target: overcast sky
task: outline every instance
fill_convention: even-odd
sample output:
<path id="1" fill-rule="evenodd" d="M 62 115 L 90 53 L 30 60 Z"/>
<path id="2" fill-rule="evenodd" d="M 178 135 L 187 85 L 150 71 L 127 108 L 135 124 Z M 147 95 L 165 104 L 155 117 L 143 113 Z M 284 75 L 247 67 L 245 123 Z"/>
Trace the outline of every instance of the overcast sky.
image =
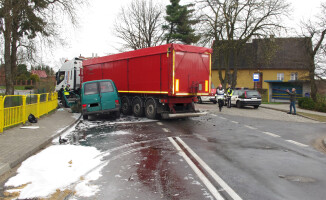
<path id="1" fill-rule="evenodd" d="M 89 5 L 80 9 L 78 12 L 79 22 L 79 26 L 75 29 L 71 27 L 68 22 L 62 21 L 62 27 L 63 27 L 61 31 L 67 44 L 54 48 L 51 53 L 45 51 L 41 56 L 44 62 L 58 70 L 59 62 L 61 58 L 71 59 L 80 55 L 87 57 L 91 57 L 93 53 L 102 56 L 112 53 L 118 53 L 115 48 L 118 44 L 117 39 L 113 34 L 113 24 L 117 17 L 122 6 L 127 4 L 132 0 L 123 0 L 117 1 L 109 0 L 89 0 Z M 301 19 L 308 19 L 318 13 L 320 4 L 323 0 L 288 0 L 288 2 L 292 4 L 292 9 L 293 13 L 287 23 L 290 27 L 297 28 Z M 156 0 L 164 6 L 169 3 L 169 0 Z M 181 0 L 181 5 L 189 1 Z"/>

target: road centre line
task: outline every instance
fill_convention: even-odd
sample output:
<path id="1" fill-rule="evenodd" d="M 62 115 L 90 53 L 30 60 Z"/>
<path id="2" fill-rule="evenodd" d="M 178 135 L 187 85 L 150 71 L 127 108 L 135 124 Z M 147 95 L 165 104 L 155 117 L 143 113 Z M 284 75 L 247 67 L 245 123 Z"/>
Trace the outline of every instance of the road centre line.
<path id="1" fill-rule="evenodd" d="M 193 170 L 211 193 L 215 198 L 215 199 L 220 200 L 224 200 L 224 199 L 217 190 L 214 186 L 207 178 L 198 168 L 191 160 L 186 154 L 174 140 L 172 137 L 168 137 L 168 138 L 170 141 L 178 151 L 181 155 L 186 161 Z"/>
<path id="2" fill-rule="evenodd" d="M 256 130 L 257 128 L 251 126 L 245 125 L 244 126 L 246 127 L 253 130 Z"/>
<path id="3" fill-rule="evenodd" d="M 157 122 L 157 124 L 162 126 L 164 124 L 161 122 Z"/>
<path id="4" fill-rule="evenodd" d="M 214 179 L 234 200 L 242 200 L 242 199 L 227 183 L 217 174 L 196 154 L 185 142 L 182 141 L 180 137 L 175 137 L 194 158 Z"/>
<path id="5" fill-rule="evenodd" d="M 286 140 L 287 142 L 303 147 L 307 147 L 309 146 L 304 144 L 291 140 Z"/>
<path id="6" fill-rule="evenodd" d="M 170 130 L 166 128 L 162 128 L 164 132 L 170 132 Z"/>
<path id="7" fill-rule="evenodd" d="M 263 133 L 273 137 L 281 137 L 281 136 L 268 132 L 263 132 Z"/>

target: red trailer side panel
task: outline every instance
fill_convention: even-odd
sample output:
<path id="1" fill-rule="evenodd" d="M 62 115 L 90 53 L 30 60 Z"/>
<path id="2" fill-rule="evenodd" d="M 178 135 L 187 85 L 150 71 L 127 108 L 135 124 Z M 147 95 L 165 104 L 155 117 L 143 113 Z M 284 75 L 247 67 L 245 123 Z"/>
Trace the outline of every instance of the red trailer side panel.
<path id="1" fill-rule="evenodd" d="M 161 75 L 160 77 L 161 72 L 160 68 L 164 66 L 161 66 L 160 55 L 151 55 L 151 56 L 132 58 L 129 61 L 129 92 L 134 93 L 152 93 L 157 94 L 162 93 L 166 93 L 169 91 L 161 91 Z"/>
<path id="2" fill-rule="evenodd" d="M 84 66 L 83 71 L 83 82 L 95 80 L 99 80 L 103 78 L 102 77 L 101 64 L 96 64 L 94 65 L 88 66 L 86 69 Z"/>
<path id="3" fill-rule="evenodd" d="M 130 90 L 128 88 L 128 60 L 118 60 L 120 61 L 115 61 L 103 63 L 102 66 L 102 78 L 105 79 L 110 79 L 114 81 L 119 91 L 126 91 Z"/>

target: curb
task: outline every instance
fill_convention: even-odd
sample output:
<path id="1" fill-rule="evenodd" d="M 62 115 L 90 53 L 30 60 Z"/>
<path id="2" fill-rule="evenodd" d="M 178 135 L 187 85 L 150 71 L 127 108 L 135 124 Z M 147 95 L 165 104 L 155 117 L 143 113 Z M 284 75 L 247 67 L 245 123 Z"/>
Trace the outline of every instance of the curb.
<path id="1" fill-rule="evenodd" d="M 52 142 L 52 140 L 62 134 L 80 121 L 81 117 L 81 114 L 80 117 L 73 122 L 64 129 L 56 134 L 52 135 L 49 139 L 47 139 L 39 145 L 27 152 L 23 155 L 19 156 L 20 157 L 16 159 L 10 163 L 0 163 L 0 177 L 2 176 L 14 168 L 25 160 L 39 151 L 44 148 Z"/>
<path id="2" fill-rule="evenodd" d="M 261 105 L 260 107 L 262 108 L 274 110 L 283 112 L 287 113 L 289 111 L 285 110 L 276 108 L 266 107 Z M 302 116 L 301 117 L 309 119 L 320 123 L 324 123 L 325 122 L 321 122 L 313 118 L 302 115 L 297 113 L 296 115 L 298 116 Z"/>

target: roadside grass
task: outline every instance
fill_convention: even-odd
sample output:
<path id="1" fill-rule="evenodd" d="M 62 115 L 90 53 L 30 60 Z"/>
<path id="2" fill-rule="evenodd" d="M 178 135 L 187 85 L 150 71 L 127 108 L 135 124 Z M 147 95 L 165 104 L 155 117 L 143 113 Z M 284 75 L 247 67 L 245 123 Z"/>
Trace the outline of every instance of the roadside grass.
<path id="1" fill-rule="evenodd" d="M 306 117 L 314 119 L 321 122 L 326 122 L 326 116 L 317 115 L 308 113 L 298 112 L 298 114 L 299 114 Z"/>

